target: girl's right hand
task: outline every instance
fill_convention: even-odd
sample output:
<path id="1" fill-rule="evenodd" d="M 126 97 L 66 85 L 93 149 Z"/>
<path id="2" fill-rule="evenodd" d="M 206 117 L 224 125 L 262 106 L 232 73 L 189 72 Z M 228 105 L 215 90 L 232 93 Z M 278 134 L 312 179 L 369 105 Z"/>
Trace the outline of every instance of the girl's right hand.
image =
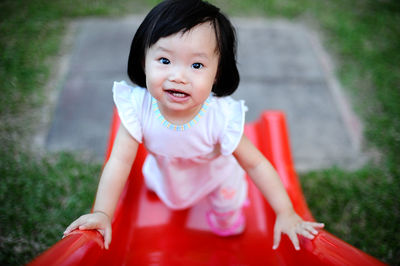
<path id="1" fill-rule="evenodd" d="M 76 220 L 68 226 L 64 232 L 64 237 L 76 229 L 83 230 L 89 230 L 94 229 L 100 232 L 104 239 L 104 243 L 105 249 L 108 249 L 111 241 L 112 232 L 111 225 L 111 219 L 106 213 L 98 211 L 89 214 L 83 215 Z"/>

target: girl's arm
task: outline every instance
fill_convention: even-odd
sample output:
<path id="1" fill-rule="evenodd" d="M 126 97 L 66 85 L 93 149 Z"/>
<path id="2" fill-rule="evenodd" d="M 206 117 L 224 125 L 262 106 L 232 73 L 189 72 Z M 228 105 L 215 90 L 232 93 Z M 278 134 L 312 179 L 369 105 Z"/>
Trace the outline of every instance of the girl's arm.
<path id="1" fill-rule="evenodd" d="M 122 124 L 121 124 L 116 137 L 110 157 L 104 168 L 99 184 L 94 205 L 93 212 L 99 211 L 103 212 L 112 218 L 118 201 L 130 172 L 134 159 L 135 159 L 139 144 L 130 134 Z"/>
<path id="2" fill-rule="evenodd" d="M 242 139 L 233 154 L 241 166 L 247 173 L 264 196 L 268 201 L 275 212 L 277 217 L 274 228 L 274 243 L 273 248 L 275 249 L 279 246 L 281 235 L 281 233 L 286 233 L 291 240 L 296 250 L 300 250 L 297 235 L 298 233 L 312 240 L 318 232 L 315 228 L 321 228 L 325 225 L 319 223 L 305 222 L 296 214 L 288 195 L 276 171 L 270 163 L 262 154 L 250 141 L 247 137 L 243 135 Z"/>
<path id="3" fill-rule="evenodd" d="M 108 249 L 109 244 L 111 241 L 111 222 L 116 206 L 129 174 L 138 149 L 138 142 L 133 138 L 122 124 L 121 124 L 116 137 L 111 155 L 103 170 L 98 187 L 95 202 L 93 209 L 93 213 L 82 216 L 76 220 L 65 230 L 64 235 L 68 234 L 72 231 L 78 228 L 81 230 L 96 229 L 103 235 L 106 249 Z"/>

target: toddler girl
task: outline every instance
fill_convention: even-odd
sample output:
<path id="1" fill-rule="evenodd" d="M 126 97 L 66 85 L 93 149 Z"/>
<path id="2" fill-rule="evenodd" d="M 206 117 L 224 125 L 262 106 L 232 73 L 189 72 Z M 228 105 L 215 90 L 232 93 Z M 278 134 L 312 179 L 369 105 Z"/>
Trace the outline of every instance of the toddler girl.
<path id="1" fill-rule="evenodd" d="M 66 229 L 65 236 L 75 229 L 97 229 L 103 234 L 106 249 L 111 241 L 111 220 L 118 200 L 135 158 L 139 143 L 143 143 L 149 153 L 142 168 L 147 187 L 156 193 L 167 206 L 173 209 L 184 209 L 192 206 L 205 197 L 209 200 L 210 208 L 206 218 L 211 230 L 216 234 L 223 236 L 239 234 L 243 231 L 245 224 L 242 208 L 247 198 L 246 172 L 269 202 L 277 215 L 274 231 L 274 248 L 278 247 L 282 231 L 287 234 L 293 243 L 295 248 L 299 249 L 297 233 L 311 239 L 324 224 L 304 222 L 294 211 L 288 196 L 277 174 L 271 165 L 243 134 L 246 108 L 243 101 L 235 101 L 229 96 L 237 89 L 239 78 L 236 62 L 236 43 L 235 32 L 229 20 L 214 6 L 199 0 L 167 0 L 153 8 L 139 27 L 132 42 L 128 64 L 128 76 L 139 87 L 133 87 L 124 82 L 115 82 L 113 89 L 114 100 L 122 122 L 116 138 L 111 156 L 104 169 L 99 184 L 93 213 L 81 216 Z"/>

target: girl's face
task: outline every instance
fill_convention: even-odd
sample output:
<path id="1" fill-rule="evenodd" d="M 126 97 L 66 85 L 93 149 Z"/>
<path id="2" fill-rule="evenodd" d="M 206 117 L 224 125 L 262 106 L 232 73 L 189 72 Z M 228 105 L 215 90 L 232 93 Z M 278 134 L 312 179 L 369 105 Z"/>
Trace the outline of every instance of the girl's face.
<path id="1" fill-rule="evenodd" d="M 163 115 L 168 119 L 185 122 L 193 118 L 200 110 L 204 102 L 210 94 L 215 81 L 219 62 L 219 57 L 214 29 L 210 23 L 204 23 L 196 26 L 189 31 L 183 34 L 180 32 L 170 36 L 160 39 L 147 50 L 145 60 L 146 85 L 149 92 L 158 102 L 159 107 Z"/>

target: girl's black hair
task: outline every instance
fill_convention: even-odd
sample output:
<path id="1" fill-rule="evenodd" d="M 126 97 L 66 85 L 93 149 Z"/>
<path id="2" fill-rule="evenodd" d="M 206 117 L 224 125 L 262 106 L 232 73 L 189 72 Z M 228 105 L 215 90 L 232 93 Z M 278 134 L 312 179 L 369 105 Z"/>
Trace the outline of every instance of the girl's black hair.
<path id="1" fill-rule="evenodd" d="M 144 70 L 144 66 L 146 51 L 161 38 L 166 37 L 179 32 L 186 32 L 198 25 L 207 22 L 211 23 L 214 29 L 218 46 L 219 57 L 219 63 L 216 80 L 211 91 L 217 96 L 225 96 L 230 95 L 237 89 L 240 79 L 238 70 L 236 64 L 236 37 L 235 30 L 226 16 L 222 14 L 218 8 L 206 2 L 199 0 L 166 0 L 154 7 L 148 14 L 138 29 L 132 41 L 128 63 L 128 75 L 132 82 L 141 87 L 146 87 L 146 76 Z"/>

